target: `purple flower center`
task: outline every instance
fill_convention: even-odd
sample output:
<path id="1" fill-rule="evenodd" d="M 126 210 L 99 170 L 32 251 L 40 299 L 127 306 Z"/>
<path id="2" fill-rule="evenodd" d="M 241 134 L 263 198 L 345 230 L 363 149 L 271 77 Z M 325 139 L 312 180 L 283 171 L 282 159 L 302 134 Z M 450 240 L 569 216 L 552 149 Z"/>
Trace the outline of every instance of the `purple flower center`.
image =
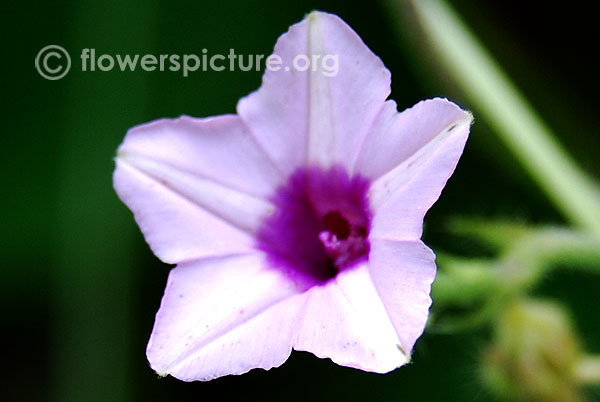
<path id="1" fill-rule="evenodd" d="M 366 194 L 370 183 L 366 178 L 359 176 L 350 177 L 342 167 L 335 167 L 325 170 L 313 167 L 297 169 L 290 177 L 287 183 L 277 190 L 272 200 L 276 208 L 275 213 L 264 221 L 257 234 L 258 248 L 266 252 L 273 267 L 282 270 L 300 285 L 308 287 L 324 282 L 336 276 L 338 272 L 352 267 L 368 258 L 369 247 L 368 236 L 370 225 L 370 213 Z"/>

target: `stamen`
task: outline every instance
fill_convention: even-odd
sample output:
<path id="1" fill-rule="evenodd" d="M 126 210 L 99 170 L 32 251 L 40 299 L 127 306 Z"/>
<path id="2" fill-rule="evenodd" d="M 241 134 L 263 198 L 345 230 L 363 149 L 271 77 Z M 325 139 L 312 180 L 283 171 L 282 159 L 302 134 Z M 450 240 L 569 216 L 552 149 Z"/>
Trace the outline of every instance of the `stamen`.
<path id="1" fill-rule="evenodd" d="M 338 271 L 349 263 L 364 255 L 368 252 L 368 246 L 366 243 L 366 228 L 362 226 L 352 227 L 344 216 L 338 211 L 330 211 L 323 218 L 323 225 L 325 229 L 319 233 L 319 238 L 327 254 L 331 259 Z"/>
<path id="2" fill-rule="evenodd" d="M 339 211 L 331 211 L 326 214 L 322 219 L 325 229 L 329 232 L 334 234 L 336 238 L 341 240 L 345 239 L 349 236 L 350 232 L 350 225 L 346 219 L 342 215 Z"/>
<path id="3" fill-rule="evenodd" d="M 325 171 L 317 168 L 300 169 L 293 174 L 286 185 L 280 188 L 273 199 L 277 209 L 274 215 L 265 221 L 258 234 L 259 248 L 266 252 L 274 266 L 283 270 L 300 284 L 309 287 L 333 278 L 342 270 L 351 268 L 359 261 L 368 257 L 369 248 L 368 236 L 370 216 L 366 194 L 369 184 L 368 180 L 359 176 L 350 178 L 342 167 L 335 167 Z"/>

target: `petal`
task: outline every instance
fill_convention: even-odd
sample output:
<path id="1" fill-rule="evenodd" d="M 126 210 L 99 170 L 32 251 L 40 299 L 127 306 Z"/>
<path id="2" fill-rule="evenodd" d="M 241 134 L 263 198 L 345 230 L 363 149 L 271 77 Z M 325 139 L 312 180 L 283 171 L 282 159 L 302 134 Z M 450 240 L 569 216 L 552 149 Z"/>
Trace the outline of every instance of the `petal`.
<path id="1" fill-rule="evenodd" d="M 352 29 L 336 16 L 320 12 L 313 12 L 303 21 L 293 26 L 278 40 L 273 53 L 282 59 L 282 68 L 278 71 L 266 71 L 261 88 L 239 102 L 237 111 L 258 141 L 284 173 L 289 174 L 296 168 L 307 163 L 328 167 L 337 163 L 347 167 L 348 161 L 353 161 L 370 126 L 382 107 L 390 91 L 390 74 L 379 58 L 370 51 Z M 298 55 L 307 56 L 316 62 L 307 71 L 300 71 L 293 67 L 293 61 Z"/>
<path id="2" fill-rule="evenodd" d="M 273 212 L 273 205 L 265 200 L 282 179 L 279 173 L 265 158 L 245 129 L 239 118 L 235 116 L 223 116 L 209 119 L 193 119 L 185 117 L 175 120 L 164 120 L 131 129 L 119 150 L 114 178 L 114 185 L 120 197 L 134 213 L 136 220 L 155 254 L 165 262 L 175 263 L 196 258 L 234 253 L 247 252 L 254 249 L 252 234 L 264 218 Z"/>
<path id="3" fill-rule="evenodd" d="M 315 286 L 301 296 L 303 300 L 300 310 L 303 317 L 293 349 L 308 351 L 322 358 L 330 358 L 337 364 L 380 373 L 388 372 L 404 364 L 409 360 L 408 349 L 401 343 L 388 314 L 370 277 L 367 265 L 363 264 L 339 273 L 335 279 L 322 286 Z M 288 303 L 299 302 L 300 296 L 285 302 Z"/>
<path id="4" fill-rule="evenodd" d="M 232 115 L 223 115 L 209 118 L 195 118 L 184 116 L 177 119 L 164 119 L 135 127 L 129 131 L 118 152 L 139 154 L 155 160 L 164 162 L 195 175 L 209 178 L 231 188 L 259 196 L 268 197 L 284 178 L 271 163 L 250 134 L 238 116 Z"/>
<path id="5" fill-rule="evenodd" d="M 352 170 L 372 179 L 376 179 L 384 175 L 409 158 L 447 128 L 456 122 L 469 117 L 468 112 L 463 111 L 455 104 L 445 99 L 437 98 L 420 102 L 398 114 L 396 103 L 392 100 L 388 100 L 373 124 L 369 133 L 365 139 L 357 159 Z"/>
<path id="6" fill-rule="evenodd" d="M 313 287 L 306 292 L 295 294 L 296 288 L 274 272 L 251 265 L 250 271 L 232 269 L 229 261 L 222 264 L 218 262 L 198 272 L 199 266 L 178 267 L 172 272 L 148 349 L 148 357 L 153 368 L 161 374 L 169 374 L 186 381 L 211 379 L 225 375 L 244 373 L 254 368 L 268 369 L 281 365 L 289 356 L 292 348 L 310 352 L 321 358 L 330 358 L 338 364 L 381 373 L 388 372 L 406 363 L 409 359 L 407 346 L 403 346 L 375 287 L 366 264 L 344 271 L 326 285 Z M 213 279 L 207 275 L 222 272 L 222 278 Z M 230 283 L 226 275 L 232 275 L 237 279 Z M 240 309 L 246 316 L 238 317 Z M 213 290 L 218 287 L 225 292 Z"/>
<path id="7" fill-rule="evenodd" d="M 431 284 L 434 279 L 436 270 L 435 261 L 435 256 L 431 250 L 420 241 L 404 242 L 377 240 L 371 242 L 371 250 L 369 264 L 369 271 L 373 282 L 402 344 L 406 351 L 410 352 L 416 341 L 422 334 L 426 323 L 431 302 L 430 294 Z"/>
<path id="8" fill-rule="evenodd" d="M 453 172 L 463 151 L 468 135 L 472 119 L 471 115 L 445 100 L 434 100 L 422 103 L 404 113 L 398 114 L 387 124 L 378 123 L 367 142 L 374 142 L 366 147 L 358 161 L 356 170 L 369 176 L 376 178 L 369 191 L 368 196 L 374 214 L 370 237 L 394 240 L 417 240 L 421 238 L 423 217 L 427 211 L 438 198 L 446 182 Z M 396 152 L 392 141 L 405 142 L 409 151 Z M 368 150 L 377 146 L 380 151 Z M 371 153 L 369 158 L 362 156 Z M 411 136 L 417 137 L 406 141 Z M 448 115 L 439 111 L 444 110 Z M 380 130 L 379 134 L 373 134 Z"/>
<path id="9" fill-rule="evenodd" d="M 296 287 L 277 270 L 269 268 L 262 253 L 214 258 L 181 264 L 171 271 L 167 286 L 147 349 L 147 356 L 152 368 L 162 375 L 169 374 L 186 381 L 207 380 L 229 374 L 240 374 L 256 367 L 268 369 L 284 362 L 290 354 L 291 346 L 290 320 L 286 321 L 287 316 L 283 314 L 275 319 L 272 315 L 278 310 L 267 310 L 271 306 L 297 292 Z"/>

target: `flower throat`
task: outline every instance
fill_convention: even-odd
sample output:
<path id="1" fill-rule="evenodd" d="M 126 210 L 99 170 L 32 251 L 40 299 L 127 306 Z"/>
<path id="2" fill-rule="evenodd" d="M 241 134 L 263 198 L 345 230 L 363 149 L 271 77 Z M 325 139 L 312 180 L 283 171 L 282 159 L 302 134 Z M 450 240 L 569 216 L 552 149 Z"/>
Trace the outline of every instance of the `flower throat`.
<path id="1" fill-rule="evenodd" d="M 325 282 L 334 277 L 341 271 L 350 268 L 367 259 L 369 250 L 368 234 L 370 227 L 370 213 L 366 196 L 370 181 L 360 176 L 349 177 L 343 168 L 335 167 L 325 170 L 314 167 L 298 169 L 291 175 L 286 184 L 277 190 L 272 200 L 276 208 L 275 214 L 265 220 L 258 232 L 258 248 L 266 252 L 271 264 L 293 278 L 297 283 L 308 287 Z"/>

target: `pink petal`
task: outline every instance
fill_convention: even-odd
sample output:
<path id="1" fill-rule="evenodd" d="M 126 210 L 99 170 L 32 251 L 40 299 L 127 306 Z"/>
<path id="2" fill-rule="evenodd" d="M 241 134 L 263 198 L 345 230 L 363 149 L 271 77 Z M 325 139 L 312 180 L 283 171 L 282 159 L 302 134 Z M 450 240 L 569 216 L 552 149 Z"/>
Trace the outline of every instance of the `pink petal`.
<path id="1" fill-rule="evenodd" d="M 421 237 L 423 219 L 426 212 L 438 198 L 444 185 L 455 169 L 467 139 L 472 119 L 471 115 L 450 102 L 442 99 L 435 99 L 419 103 L 413 108 L 397 115 L 394 105 L 388 102 L 384 111 L 374 126 L 364 145 L 363 150 L 356 163 L 355 171 L 363 173 L 375 179 L 368 194 L 374 215 L 370 237 L 377 238 L 403 240 L 417 240 Z"/>
<path id="2" fill-rule="evenodd" d="M 409 158 L 447 128 L 456 122 L 469 117 L 469 114 L 450 101 L 440 98 L 436 98 L 422 101 L 398 114 L 396 103 L 392 100 L 386 101 L 384 106 L 374 122 L 369 133 L 363 143 L 357 159 L 353 167 L 353 171 L 374 179 L 381 177 Z"/>
<path id="3" fill-rule="evenodd" d="M 203 177 L 208 177 L 226 186 L 259 196 L 268 197 L 283 178 L 274 165 L 271 164 L 238 117 L 234 115 L 224 115 L 208 118 L 195 118 L 184 116 L 177 119 L 163 119 L 135 127 L 129 131 L 118 153 L 134 153 L 167 163 L 181 170 Z"/>
<path id="4" fill-rule="evenodd" d="M 296 287 L 276 270 L 269 268 L 261 254 L 253 254 L 214 258 L 181 264 L 171 271 L 166 289 L 147 350 L 147 355 L 153 369 L 162 375 L 170 374 L 182 380 L 207 380 L 229 374 L 240 374 L 256 367 L 267 369 L 282 364 L 290 354 L 291 347 L 293 315 L 289 310 L 267 309 L 279 301 L 296 293 Z"/>
<path id="5" fill-rule="evenodd" d="M 400 339 L 400 343 L 406 351 L 410 353 L 416 341 L 424 330 L 431 302 L 430 295 L 430 289 L 436 273 L 435 256 L 431 250 L 420 241 L 401 242 L 382 240 L 371 241 L 371 251 L 369 265 L 369 271 L 373 282 Z"/>
<path id="6" fill-rule="evenodd" d="M 399 335 L 371 277 L 370 269 L 366 264 L 341 273 L 333 280 L 322 286 L 316 286 L 303 293 L 296 294 L 296 288 L 274 271 L 264 269 L 260 259 L 247 263 L 241 259 L 256 258 L 245 256 L 225 259 L 220 259 L 181 266 L 172 271 L 148 348 L 148 357 L 152 367 L 159 373 L 172 375 L 183 380 L 208 380 L 225 375 L 244 373 L 254 368 L 268 369 L 281 365 L 289 356 L 292 348 L 310 352 L 321 358 L 330 358 L 338 364 L 381 373 L 388 372 L 406 363 L 414 340 L 411 332 Z"/>
<path id="7" fill-rule="evenodd" d="M 261 89 L 238 102 L 238 112 L 258 141 L 283 172 L 290 174 L 299 166 L 306 164 L 317 164 L 324 168 L 336 164 L 346 165 L 354 160 L 362 141 L 390 92 L 390 74 L 379 58 L 370 51 L 352 29 L 336 16 L 320 12 L 313 12 L 303 21 L 293 26 L 277 42 L 274 53 L 283 59 L 282 70 L 265 72 Z M 292 65 L 292 60 L 298 55 L 318 56 L 317 71 L 298 71 Z M 319 61 L 327 55 L 338 57 L 338 73 L 334 76 L 326 76 Z"/>
<path id="8" fill-rule="evenodd" d="M 293 349 L 308 351 L 322 358 L 330 358 L 337 364 L 380 373 L 388 372 L 406 363 L 409 359 L 409 349 L 403 345 L 393 326 L 387 311 L 370 277 L 369 270 L 366 263 L 339 273 L 335 279 L 322 286 L 315 286 L 305 293 L 284 303 L 301 303 L 302 318 Z"/>
<path id="9" fill-rule="evenodd" d="M 117 155 L 117 167 L 114 174 L 114 185 L 120 197 L 130 208 L 153 251 L 164 261 L 174 263 L 201 257 L 253 251 L 253 232 L 266 216 L 273 212 L 273 205 L 265 200 L 282 179 L 275 167 L 268 162 L 236 116 L 223 116 L 209 119 L 194 119 L 185 117 L 175 120 L 163 120 L 131 129 Z"/>

